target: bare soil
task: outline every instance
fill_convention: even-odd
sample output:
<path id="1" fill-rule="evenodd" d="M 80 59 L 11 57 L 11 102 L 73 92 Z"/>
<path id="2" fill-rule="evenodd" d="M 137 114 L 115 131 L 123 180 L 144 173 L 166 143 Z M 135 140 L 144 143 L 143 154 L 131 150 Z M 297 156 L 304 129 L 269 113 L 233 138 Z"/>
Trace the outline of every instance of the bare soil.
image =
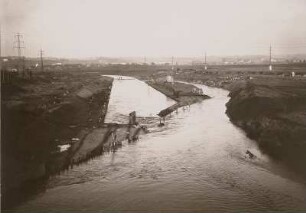
<path id="1" fill-rule="evenodd" d="M 7 194 L 14 188 L 22 187 L 26 182 L 46 177 L 51 173 L 55 172 L 51 163 L 54 158 L 53 154 L 59 151 L 58 145 L 68 144 L 72 142 L 72 138 L 78 138 L 80 141 L 90 130 L 103 124 L 105 114 L 112 83 L 112 79 L 93 74 L 80 72 L 76 73 L 64 72 L 66 73 L 53 72 L 48 73 L 36 73 L 31 80 L 19 78 L 14 79 L 12 83 L 2 84 L 1 117 L 1 135 L 2 185 L 3 199 L 8 198 Z M 7 200 L 3 200 L 2 204 L 5 205 Z M 85 97 L 83 92 L 85 89 L 87 92 Z"/>

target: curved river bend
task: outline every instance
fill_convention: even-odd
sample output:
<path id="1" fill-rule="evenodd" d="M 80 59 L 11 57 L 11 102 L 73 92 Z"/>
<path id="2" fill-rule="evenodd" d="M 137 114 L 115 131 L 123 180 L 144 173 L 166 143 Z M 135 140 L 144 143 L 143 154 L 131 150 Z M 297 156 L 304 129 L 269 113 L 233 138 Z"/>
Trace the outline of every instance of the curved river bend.
<path id="1" fill-rule="evenodd" d="M 131 144 L 124 144 L 122 148 L 113 153 L 105 154 L 49 180 L 47 190 L 17 208 L 17 210 L 53 210 L 61 211 L 74 209 L 79 211 L 84 210 L 127 210 L 134 211 L 138 210 L 167 211 L 220 211 L 224 212 L 239 211 L 291 211 L 306 210 L 306 184 L 284 168 L 273 161 L 259 151 L 255 142 L 247 138 L 243 132 L 231 123 L 225 113 L 228 92 L 220 89 L 197 85 L 212 98 L 193 105 L 188 109 L 181 109 L 166 120 L 166 126 L 159 128 L 154 125 L 149 134 L 142 136 L 138 142 Z M 173 101 L 167 98 L 137 79 L 124 80 L 115 79 L 111 95 L 108 114 L 105 119 L 109 122 L 123 121 L 128 113 L 136 109 L 138 115 L 151 116 L 159 110 L 173 104 Z M 254 160 L 248 159 L 245 155 L 246 150 L 250 150 L 258 157 Z"/>

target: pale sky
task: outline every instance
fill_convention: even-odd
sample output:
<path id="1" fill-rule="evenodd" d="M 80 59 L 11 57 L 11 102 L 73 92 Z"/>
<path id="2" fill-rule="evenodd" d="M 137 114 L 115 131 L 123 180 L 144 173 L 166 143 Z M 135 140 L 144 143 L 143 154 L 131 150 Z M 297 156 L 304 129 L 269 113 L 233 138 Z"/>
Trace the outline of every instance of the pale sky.
<path id="1" fill-rule="evenodd" d="M 267 54 L 270 42 L 276 54 L 306 53 L 306 0 L 0 0 L 1 27 L 2 41 L 2 55 L 16 55 L 16 50 L 13 49 L 14 35 L 18 32 L 22 33 L 26 48 L 24 52 L 26 56 L 38 56 L 39 49 L 43 48 L 46 56 L 65 57 L 84 57 L 107 56 L 111 57 L 138 56 L 201 56 L 205 51 L 211 55 L 220 55 Z"/>

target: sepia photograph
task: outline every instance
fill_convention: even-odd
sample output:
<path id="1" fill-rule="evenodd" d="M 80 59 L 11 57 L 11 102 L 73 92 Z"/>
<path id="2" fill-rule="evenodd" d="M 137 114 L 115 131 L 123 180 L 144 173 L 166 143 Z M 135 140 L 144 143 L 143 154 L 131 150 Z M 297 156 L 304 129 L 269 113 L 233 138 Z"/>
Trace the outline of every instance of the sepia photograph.
<path id="1" fill-rule="evenodd" d="M 37 212 L 47 213 L 96 212 L 189 212 L 225 213 L 236 212 L 306 212 L 306 0 L 0 0 L 1 138 L 1 212 L 14 213 Z"/>

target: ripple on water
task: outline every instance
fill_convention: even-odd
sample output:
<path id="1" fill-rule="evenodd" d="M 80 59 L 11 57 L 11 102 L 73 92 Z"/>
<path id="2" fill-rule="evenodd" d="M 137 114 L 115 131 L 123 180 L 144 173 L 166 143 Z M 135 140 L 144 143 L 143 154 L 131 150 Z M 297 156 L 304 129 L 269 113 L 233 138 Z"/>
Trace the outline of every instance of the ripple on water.
<path id="1" fill-rule="evenodd" d="M 68 209 L 103 210 L 170 210 L 235 212 L 240 211 L 289 211 L 306 210 L 306 188 L 305 183 L 300 183 L 294 180 L 288 171 L 262 154 L 254 142 L 246 137 L 243 131 L 231 124 L 225 113 L 225 104 L 228 100 L 227 91 L 198 85 L 206 93 L 213 98 L 191 106 L 189 110 L 182 110 L 168 118 L 164 127 L 160 128 L 152 125 L 150 134 L 144 135 L 137 143 L 126 144 L 116 152 L 106 154 L 50 179 L 49 184 L 49 190 L 23 205 L 18 209 L 44 210 L 49 209 L 64 210 Z M 123 80 L 114 84 L 108 112 L 108 118 L 110 122 L 119 119 L 122 123 L 127 113 L 134 110 L 136 97 L 129 98 L 129 91 L 133 91 L 142 100 L 137 102 L 141 108 L 146 106 L 141 101 L 151 99 L 152 92 L 144 83 L 137 80 Z M 166 105 L 155 105 L 151 108 L 158 111 L 158 109 L 172 103 L 158 92 L 163 97 L 159 97 L 154 101 L 163 103 Z M 245 151 L 249 149 L 259 157 L 255 160 L 245 159 Z M 149 113 L 145 110 L 140 109 L 140 113 Z"/>

